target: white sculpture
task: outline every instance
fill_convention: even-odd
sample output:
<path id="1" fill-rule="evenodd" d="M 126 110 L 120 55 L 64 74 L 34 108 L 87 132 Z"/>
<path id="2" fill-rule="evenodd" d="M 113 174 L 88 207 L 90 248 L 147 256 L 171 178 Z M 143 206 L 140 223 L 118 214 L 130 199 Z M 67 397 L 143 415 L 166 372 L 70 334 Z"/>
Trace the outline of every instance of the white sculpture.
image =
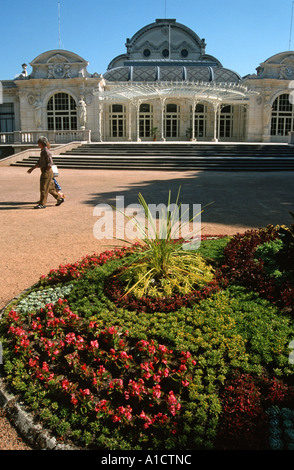
<path id="1" fill-rule="evenodd" d="M 87 117 L 87 113 L 86 104 L 82 97 L 79 101 L 78 105 L 79 111 L 79 118 L 80 126 L 82 129 L 86 129 L 85 128 Z"/>
<path id="2" fill-rule="evenodd" d="M 38 96 L 34 104 L 35 110 L 35 116 L 36 128 L 38 129 L 42 129 L 42 103 L 39 96 Z"/>

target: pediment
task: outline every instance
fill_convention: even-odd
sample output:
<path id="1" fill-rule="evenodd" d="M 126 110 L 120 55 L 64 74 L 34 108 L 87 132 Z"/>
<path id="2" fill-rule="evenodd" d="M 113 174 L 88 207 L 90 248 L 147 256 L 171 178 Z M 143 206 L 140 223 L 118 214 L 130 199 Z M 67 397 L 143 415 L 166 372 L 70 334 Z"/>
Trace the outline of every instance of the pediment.
<path id="1" fill-rule="evenodd" d="M 69 51 L 51 50 L 53 51 L 47 51 L 41 54 L 33 60 L 30 64 L 32 66 L 33 70 L 29 78 L 45 78 L 54 79 L 82 77 L 89 76 L 87 69 L 88 62 L 73 52 Z"/>
<path id="2" fill-rule="evenodd" d="M 69 62 L 69 59 L 65 56 L 60 54 L 56 54 L 48 59 L 47 63 L 62 63 Z"/>
<path id="3" fill-rule="evenodd" d="M 88 62 L 76 54 L 70 51 L 50 50 L 52 51 L 47 51 L 41 54 L 34 59 L 30 64 L 31 66 L 51 63 L 52 62 L 64 63 L 66 62 L 70 63 L 83 64 L 87 64 L 88 66 Z"/>
<path id="4" fill-rule="evenodd" d="M 294 54 L 293 54 L 289 56 L 288 56 L 284 59 L 281 61 L 281 65 L 294 65 Z"/>

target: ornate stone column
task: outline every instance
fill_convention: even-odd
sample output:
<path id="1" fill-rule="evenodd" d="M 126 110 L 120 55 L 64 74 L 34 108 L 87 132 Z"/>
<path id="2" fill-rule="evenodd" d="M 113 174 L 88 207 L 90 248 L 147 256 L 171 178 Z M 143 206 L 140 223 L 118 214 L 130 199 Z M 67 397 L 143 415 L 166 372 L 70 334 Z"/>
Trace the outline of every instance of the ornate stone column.
<path id="1" fill-rule="evenodd" d="M 98 113 L 99 113 L 98 128 L 98 139 L 101 143 L 103 140 L 102 131 L 103 113 L 103 103 L 104 105 L 102 98 L 99 97 L 98 100 L 99 100 L 98 103 L 99 108 Z"/>
<path id="2" fill-rule="evenodd" d="M 166 140 L 164 134 L 164 119 L 165 105 L 166 99 L 164 98 L 160 98 L 161 110 L 161 140 L 164 141 Z"/>
<path id="3" fill-rule="evenodd" d="M 197 100 L 193 100 L 192 105 L 192 134 L 191 139 L 192 141 L 196 141 L 197 140 L 195 136 L 195 115 L 196 107 L 199 101 Z"/>
<path id="4" fill-rule="evenodd" d="M 272 113 L 272 107 L 270 103 L 266 103 L 263 108 L 263 141 L 266 142 L 270 142 L 270 134 L 271 128 L 270 128 Z"/>
<path id="5" fill-rule="evenodd" d="M 214 136 L 213 140 L 214 142 L 218 142 L 217 133 L 218 116 L 220 105 L 220 103 L 216 102 L 218 103 L 213 103 L 214 115 Z"/>
<path id="6" fill-rule="evenodd" d="M 42 105 L 41 96 L 39 92 L 36 96 L 36 99 L 34 103 L 35 117 L 35 129 L 38 130 L 42 130 Z"/>
<path id="7" fill-rule="evenodd" d="M 137 142 L 141 142 L 140 135 L 140 106 L 142 102 L 141 100 L 137 100 L 135 103 L 136 111 L 136 138 Z"/>
<path id="8" fill-rule="evenodd" d="M 271 140 L 271 126 L 272 110 L 272 106 L 270 102 L 272 91 L 269 87 L 265 89 L 264 96 L 263 117 L 263 142 L 270 142 Z"/>
<path id="9" fill-rule="evenodd" d="M 128 112 L 128 141 L 132 141 L 132 115 L 131 117 L 132 112 L 132 108 L 131 104 L 134 104 L 130 101 L 128 104 L 127 108 Z"/>

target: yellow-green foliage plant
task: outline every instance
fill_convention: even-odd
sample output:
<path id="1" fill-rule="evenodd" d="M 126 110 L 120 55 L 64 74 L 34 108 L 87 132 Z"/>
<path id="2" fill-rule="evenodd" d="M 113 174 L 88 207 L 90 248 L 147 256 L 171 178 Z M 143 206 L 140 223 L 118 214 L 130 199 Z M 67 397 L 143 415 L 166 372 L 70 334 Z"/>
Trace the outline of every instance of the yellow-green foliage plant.
<path id="1" fill-rule="evenodd" d="M 160 219 L 157 223 L 141 193 L 139 195 L 139 201 L 144 210 L 145 216 L 145 226 L 136 221 L 138 230 L 142 233 L 141 243 L 131 260 L 126 264 L 126 268 L 120 275 L 126 286 L 126 294 L 131 293 L 139 298 L 143 296 L 160 297 L 170 296 L 176 294 L 187 294 L 196 288 L 200 288 L 213 279 L 214 271 L 211 265 L 195 250 L 191 250 L 188 241 L 175 236 L 183 231 L 183 225 L 178 216 L 180 207 L 178 191 L 177 199 L 171 211 L 162 212 Z M 169 192 L 168 207 L 171 207 L 171 192 Z M 199 212 L 188 222 L 192 222 L 194 218 L 200 214 Z M 195 239 L 192 233 L 190 241 Z"/>

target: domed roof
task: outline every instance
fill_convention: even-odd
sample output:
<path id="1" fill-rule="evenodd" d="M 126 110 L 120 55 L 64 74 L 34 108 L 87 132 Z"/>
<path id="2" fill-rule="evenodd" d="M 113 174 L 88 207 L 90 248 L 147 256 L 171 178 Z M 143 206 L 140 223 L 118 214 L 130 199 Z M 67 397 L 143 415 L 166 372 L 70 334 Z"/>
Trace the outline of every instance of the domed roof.
<path id="1" fill-rule="evenodd" d="M 117 67 L 107 71 L 103 76 L 106 81 L 113 82 L 126 82 L 130 81 L 135 82 L 175 81 L 197 81 L 221 83 L 226 82 L 233 83 L 237 83 L 241 81 L 241 77 L 237 73 L 223 67 L 199 66 L 184 66 L 180 64 L 178 65 L 162 65 L 154 66 L 156 65 L 127 66 Z"/>
<path id="2" fill-rule="evenodd" d="M 125 82 L 129 81 L 138 82 L 171 81 L 186 81 L 223 82 L 238 83 L 242 79 L 237 73 L 223 68 L 222 64 L 214 57 L 205 53 L 206 42 L 190 29 L 172 19 L 158 19 L 154 22 L 142 28 L 130 38 L 126 40 L 127 53 L 119 55 L 111 61 L 106 72 L 103 76 L 106 81 L 113 82 Z"/>

